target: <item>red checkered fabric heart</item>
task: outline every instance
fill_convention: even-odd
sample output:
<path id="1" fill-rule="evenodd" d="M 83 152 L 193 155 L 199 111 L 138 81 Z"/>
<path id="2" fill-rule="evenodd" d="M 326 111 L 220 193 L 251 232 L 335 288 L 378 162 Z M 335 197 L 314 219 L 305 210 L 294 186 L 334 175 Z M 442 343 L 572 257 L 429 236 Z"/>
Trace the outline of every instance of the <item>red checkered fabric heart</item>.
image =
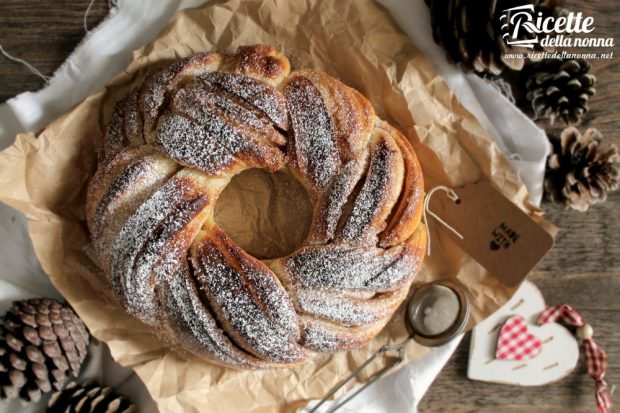
<path id="1" fill-rule="evenodd" d="M 539 355 L 542 350 L 542 341 L 529 332 L 525 321 L 523 317 L 519 315 L 515 315 L 508 319 L 502 327 L 499 334 L 496 352 L 496 358 L 502 360 L 510 360 L 517 361 L 527 359 L 531 359 Z"/>

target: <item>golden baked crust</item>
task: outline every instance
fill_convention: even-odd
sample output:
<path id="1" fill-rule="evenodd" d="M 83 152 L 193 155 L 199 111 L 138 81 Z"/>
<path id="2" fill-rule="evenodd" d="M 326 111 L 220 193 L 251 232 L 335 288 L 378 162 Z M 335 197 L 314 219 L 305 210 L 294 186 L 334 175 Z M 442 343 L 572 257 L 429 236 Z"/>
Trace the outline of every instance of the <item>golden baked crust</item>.
<path id="1" fill-rule="evenodd" d="M 147 78 L 143 84 L 118 102 L 112 114 L 100 153 L 98 169 L 88 188 L 86 214 L 95 253 L 117 299 L 131 315 L 159 329 L 168 338 L 189 351 L 223 365 L 244 368 L 279 368 L 301 363 L 317 352 L 331 352 L 359 347 L 379 333 L 405 298 L 423 258 L 426 244 L 425 232 L 420 220 L 423 201 L 423 176 L 413 148 L 400 132 L 377 117 L 371 104 L 362 94 L 322 72 L 305 69 L 292 72 L 286 56 L 269 46 L 241 46 L 233 56 L 208 51 L 177 61 Z M 251 167 L 276 171 L 287 167 L 307 189 L 313 206 L 313 220 L 304 245 L 286 257 L 261 261 L 244 252 L 213 220 L 214 203 L 233 176 Z"/>

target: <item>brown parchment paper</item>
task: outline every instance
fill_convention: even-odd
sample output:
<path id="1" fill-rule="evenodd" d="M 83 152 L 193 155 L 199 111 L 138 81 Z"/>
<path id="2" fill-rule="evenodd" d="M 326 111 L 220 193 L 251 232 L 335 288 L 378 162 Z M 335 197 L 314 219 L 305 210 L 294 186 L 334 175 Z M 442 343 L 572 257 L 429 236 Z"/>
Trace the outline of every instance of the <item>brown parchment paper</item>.
<path id="1" fill-rule="evenodd" d="M 227 0 L 210 2 L 202 8 L 179 13 L 154 43 L 136 52 L 126 72 L 118 76 L 105 91 L 92 96 L 47 127 L 39 136 L 24 134 L 18 136 L 14 145 L 0 153 L 0 200 L 24 212 L 37 256 L 52 281 L 84 320 L 94 336 L 108 344 L 115 359 L 121 364 L 133 367 L 144 382 L 162 412 L 288 412 L 301 408 L 311 399 L 318 399 L 383 344 L 402 341 L 406 336 L 402 308 L 379 336 L 363 349 L 320 357 L 292 370 L 276 371 L 239 371 L 215 366 L 191 356 L 182 355 L 161 343 L 149 328 L 129 318 L 116 304 L 96 274 L 96 269 L 85 252 L 88 239 L 84 215 L 85 186 L 95 169 L 95 150 L 115 101 L 141 80 L 154 64 L 205 50 L 234 51 L 239 45 L 260 43 L 271 44 L 291 56 L 293 65 L 323 70 L 363 92 L 373 103 L 379 115 L 405 132 L 413 144 L 422 164 L 428 189 L 439 184 L 457 186 L 490 178 L 506 196 L 526 210 L 526 189 L 513 172 L 490 136 L 460 104 L 426 59 L 382 7 L 370 0 Z M 459 249 L 444 231 L 431 223 L 433 250 L 417 280 L 422 282 L 446 277 L 463 284 L 473 305 L 473 322 L 489 314 L 508 299 L 513 292 Z M 408 342 L 405 364 L 429 351 L 413 342 Z M 380 357 L 360 375 L 362 380 L 387 362 Z"/>

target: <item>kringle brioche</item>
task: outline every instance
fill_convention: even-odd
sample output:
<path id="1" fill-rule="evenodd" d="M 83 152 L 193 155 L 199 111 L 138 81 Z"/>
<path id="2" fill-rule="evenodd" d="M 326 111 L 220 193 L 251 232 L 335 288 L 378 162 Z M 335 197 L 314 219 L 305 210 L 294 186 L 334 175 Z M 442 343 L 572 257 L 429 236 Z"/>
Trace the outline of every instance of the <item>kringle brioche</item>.
<path id="1" fill-rule="evenodd" d="M 86 209 L 87 221 L 97 259 L 117 299 L 131 315 L 154 327 L 189 351 L 220 364 L 242 368 L 278 368 L 302 362 L 317 352 L 331 352 L 360 347 L 379 333 L 406 296 L 425 253 L 426 237 L 422 222 L 423 176 L 412 146 L 400 132 L 377 117 L 371 104 L 362 94 L 322 72 L 305 69 L 291 72 L 287 57 L 268 46 L 246 46 L 231 56 L 208 51 L 177 61 L 146 79 L 143 84 L 115 105 L 100 152 L 98 169 L 89 186 Z M 288 256 L 260 261 L 244 251 L 214 222 L 214 204 L 233 176 L 253 167 L 273 171 L 286 168 L 305 186 L 313 206 L 313 220 L 305 243 Z"/>

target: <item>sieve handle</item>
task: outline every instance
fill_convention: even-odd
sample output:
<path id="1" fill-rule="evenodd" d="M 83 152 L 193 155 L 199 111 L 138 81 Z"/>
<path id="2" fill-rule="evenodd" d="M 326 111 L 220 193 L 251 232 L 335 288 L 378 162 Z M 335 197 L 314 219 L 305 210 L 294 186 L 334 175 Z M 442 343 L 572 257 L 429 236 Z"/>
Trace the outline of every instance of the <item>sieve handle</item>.
<path id="1" fill-rule="evenodd" d="M 320 407 L 328 400 L 339 390 L 350 381 L 356 377 L 362 370 L 378 357 L 390 352 L 397 352 L 396 360 L 390 365 L 384 367 L 376 373 L 367 381 L 328 410 L 324 413 L 333 413 L 339 409 L 380 378 L 386 375 L 388 371 L 403 362 L 405 353 L 405 346 L 409 339 L 399 344 L 385 345 L 378 350 L 348 376 L 330 390 L 318 404 L 311 409 L 308 413 L 316 413 Z"/>

